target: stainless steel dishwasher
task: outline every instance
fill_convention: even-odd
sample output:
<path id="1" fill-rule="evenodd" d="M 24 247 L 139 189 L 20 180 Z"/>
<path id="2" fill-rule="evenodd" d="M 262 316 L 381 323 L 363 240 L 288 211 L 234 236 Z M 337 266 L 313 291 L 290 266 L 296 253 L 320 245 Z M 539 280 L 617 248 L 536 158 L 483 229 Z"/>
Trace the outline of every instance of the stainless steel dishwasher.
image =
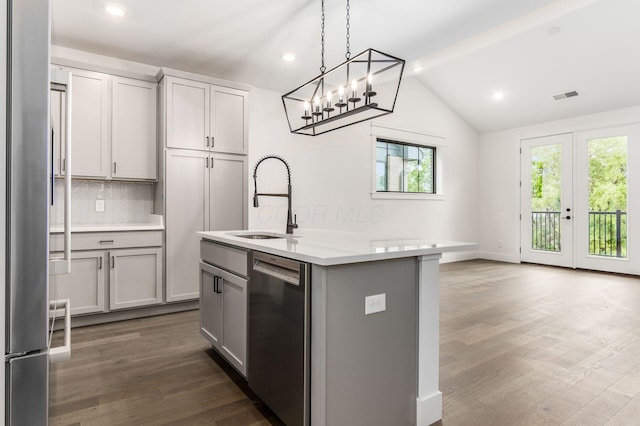
<path id="1" fill-rule="evenodd" d="M 272 411 L 288 426 L 309 426 L 310 416 L 309 379 L 310 357 L 310 311 L 309 264 L 259 252 L 253 252 L 253 265 L 249 285 L 249 302 L 248 385 Z"/>

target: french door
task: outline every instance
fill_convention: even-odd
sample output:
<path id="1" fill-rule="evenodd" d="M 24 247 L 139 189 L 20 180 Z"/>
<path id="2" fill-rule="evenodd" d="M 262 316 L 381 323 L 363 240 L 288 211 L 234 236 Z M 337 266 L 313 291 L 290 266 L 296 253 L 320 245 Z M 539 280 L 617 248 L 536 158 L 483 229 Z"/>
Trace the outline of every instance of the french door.
<path id="1" fill-rule="evenodd" d="M 567 267 L 573 267 L 573 194 L 572 190 L 573 172 L 572 149 L 572 133 L 521 140 L 521 261 Z"/>
<path id="2" fill-rule="evenodd" d="M 521 260 L 527 262 L 640 275 L 640 125 L 630 125 L 521 140 L 521 244 Z"/>

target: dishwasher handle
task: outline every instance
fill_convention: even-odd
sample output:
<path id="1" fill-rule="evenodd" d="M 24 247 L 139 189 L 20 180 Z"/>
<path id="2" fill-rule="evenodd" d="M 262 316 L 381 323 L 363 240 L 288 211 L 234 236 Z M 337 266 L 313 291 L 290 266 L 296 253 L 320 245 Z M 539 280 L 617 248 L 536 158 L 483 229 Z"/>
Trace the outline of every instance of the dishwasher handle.
<path id="1" fill-rule="evenodd" d="M 260 273 L 282 280 L 290 284 L 298 286 L 300 285 L 300 263 L 288 259 L 259 254 L 254 254 L 253 270 Z"/>

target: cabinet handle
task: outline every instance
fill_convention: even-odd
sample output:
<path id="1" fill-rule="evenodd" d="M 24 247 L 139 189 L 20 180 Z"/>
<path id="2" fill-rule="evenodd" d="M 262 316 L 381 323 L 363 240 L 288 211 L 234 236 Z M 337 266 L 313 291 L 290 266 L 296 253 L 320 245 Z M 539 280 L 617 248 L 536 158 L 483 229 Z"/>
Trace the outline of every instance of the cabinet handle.
<path id="1" fill-rule="evenodd" d="M 103 267 L 103 258 L 101 257 L 98 258 L 99 262 L 99 268 L 98 268 L 100 271 Z"/>
<path id="2" fill-rule="evenodd" d="M 206 160 L 206 168 L 209 168 L 209 157 L 207 157 Z"/>
<path id="3" fill-rule="evenodd" d="M 220 287 L 220 280 L 222 280 L 222 277 L 218 276 L 214 276 L 214 292 L 217 293 L 221 294 L 222 292 L 221 288 Z"/>
<path id="4" fill-rule="evenodd" d="M 114 269 L 115 267 L 115 257 L 113 256 L 111 256 L 111 268 Z"/>
<path id="5" fill-rule="evenodd" d="M 211 136 L 211 147 L 214 147 L 215 145 L 215 140 L 213 136 Z"/>
<path id="6" fill-rule="evenodd" d="M 66 171 L 66 160 L 64 157 L 62 160 L 62 166 L 61 168 L 63 172 Z"/>
<path id="7" fill-rule="evenodd" d="M 206 136 L 206 146 L 209 147 L 209 136 Z"/>
<path id="8" fill-rule="evenodd" d="M 117 172 L 117 164 L 118 163 L 114 162 L 113 173 L 116 174 Z"/>
<path id="9" fill-rule="evenodd" d="M 114 243 L 114 240 L 100 240 L 99 242 L 100 244 L 107 243 Z"/>
<path id="10" fill-rule="evenodd" d="M 214 166 L 214 160 L 212 156 L 211 158 L 210 167 L 213 168 Z"/>

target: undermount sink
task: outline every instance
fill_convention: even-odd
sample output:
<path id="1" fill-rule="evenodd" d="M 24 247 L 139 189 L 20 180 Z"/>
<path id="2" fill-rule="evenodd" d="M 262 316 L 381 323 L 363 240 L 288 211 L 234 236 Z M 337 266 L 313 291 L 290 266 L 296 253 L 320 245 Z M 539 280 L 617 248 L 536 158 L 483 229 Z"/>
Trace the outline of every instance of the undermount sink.
<path id="1" fill-rule="evenodd" d="M 235 236 L 243 238 L 252 239 L 257 239 L 255 240 L 262 239 L 273 239 L 283 238 L 285 237 L 280 236 L 265 234 L 238 234 L 240 235 L 235 235 Z"/>

